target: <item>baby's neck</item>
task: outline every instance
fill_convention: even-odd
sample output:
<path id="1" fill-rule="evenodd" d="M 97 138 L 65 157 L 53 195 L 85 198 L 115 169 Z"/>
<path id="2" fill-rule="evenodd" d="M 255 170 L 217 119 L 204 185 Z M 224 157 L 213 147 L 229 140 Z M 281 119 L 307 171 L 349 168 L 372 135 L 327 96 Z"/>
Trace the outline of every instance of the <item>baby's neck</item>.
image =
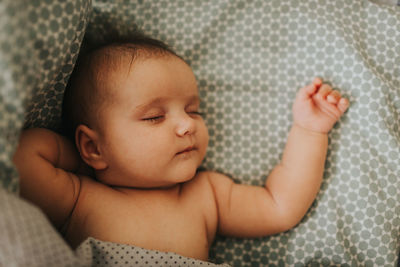
<path id="1" fill-rule="evenodd" d="M 175 188 L 180 188 L 181 183 L 166 183 L 162 182 L 158 183 L 158 184 L 154 182 L 153 184 L 145 183 L 147 181 L 139 182 L 144 179 L 137 179 L 130 177 L 120 177 L 122 176 L 117 174 L 109 172 L 107 169 L 100 171 L 95 171 L 94 176 L 96 181 L 115 189 L 119 189 L 124 190 L 124 189 L 133 190 L 144 190 L 148 191 L 155 190 L 167 190 L 171 191 L 177 190 L 177 191 L 181 190 Z M 115 179 L 116 176 L 119 179 Z M 155 178 L 154 181 L 157 181 Z"/>
<path id="2" fill-rule="evenodd" d="M 168 185 L 170 186 L 158 187 L 133 187 L 119 186 L 107 185 L 117 191 L 128 193 L 133 191 L 137 191 L 152 192 L 158 192 L 156 193 L 164 192 L 167 194 L 175 195 L 173 194 L 179 195 L 182 188 L 182 183 L 177 183 L 179 184 Z"/>

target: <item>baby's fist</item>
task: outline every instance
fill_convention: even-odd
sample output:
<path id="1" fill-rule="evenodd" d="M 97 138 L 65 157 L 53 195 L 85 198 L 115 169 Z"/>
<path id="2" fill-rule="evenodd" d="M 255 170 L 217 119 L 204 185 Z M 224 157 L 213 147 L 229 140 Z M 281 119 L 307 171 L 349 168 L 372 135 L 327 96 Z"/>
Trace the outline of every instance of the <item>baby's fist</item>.
<path id="1" fill-rule="evenodd" d="M 318 78 L 315 78 L 312 84 L 309 85 L 300 89 L 296 97 L 293 107 L 293 112 L 294 124 L 295 124 L 305 129 L 321 133 L 328 133 L 334 125 L 348 108 L 349 104 L 348 100 L 342 97 L 340 93 L 327 84 L 323 84 L 322 80 Z"/>

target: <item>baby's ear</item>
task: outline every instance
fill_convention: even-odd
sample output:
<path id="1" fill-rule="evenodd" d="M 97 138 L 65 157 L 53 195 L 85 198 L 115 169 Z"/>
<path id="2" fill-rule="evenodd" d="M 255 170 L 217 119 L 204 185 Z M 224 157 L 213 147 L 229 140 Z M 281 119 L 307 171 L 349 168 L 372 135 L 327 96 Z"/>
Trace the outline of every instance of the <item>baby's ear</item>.
<path id="1" fill-rule="evenodd" d="M 107 168 L 107 163 L 103 158 L 99 148 L 99 139 L 98 135 L 95 131 L 84 125 L 79 125 L 76 130 L 75 135 L 75 141 L 79 152 L 84 162 L 96 170 L 101 170 Z"/>

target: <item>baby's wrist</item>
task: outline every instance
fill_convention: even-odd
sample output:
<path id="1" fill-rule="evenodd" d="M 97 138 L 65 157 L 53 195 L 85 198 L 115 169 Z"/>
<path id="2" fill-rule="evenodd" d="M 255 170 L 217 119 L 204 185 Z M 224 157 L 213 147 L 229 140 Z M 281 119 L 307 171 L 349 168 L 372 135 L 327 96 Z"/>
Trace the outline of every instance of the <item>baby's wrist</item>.
<path id="1" fill-rule="evenodd" d="M 329 131 L 327 132 L 323 131 L 319 131 L 314 129 L 303 126 L 302 125 L 295 122 L 294 122 L 292 126 L 292 128 L 294 128 L 302 132 L 312 135 L 327 136 L 329 132 Z"/>

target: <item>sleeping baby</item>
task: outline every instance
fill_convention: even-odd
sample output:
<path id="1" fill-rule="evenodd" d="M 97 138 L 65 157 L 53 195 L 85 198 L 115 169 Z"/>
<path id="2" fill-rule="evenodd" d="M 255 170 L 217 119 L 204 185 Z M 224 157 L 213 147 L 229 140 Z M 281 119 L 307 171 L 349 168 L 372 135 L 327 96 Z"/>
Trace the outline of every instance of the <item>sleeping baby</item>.
<path id="1" fill-rule="evenodd" d="M 299 223 L 316 197 L 321 184 L 328 143 L 328 133 L 348 107 L 349 102 L 319 78 L 299 90 L 293 105 L 293 122 L 281 161 L 270 173 L 264 187 L 235 184 L 232 179 L 220 173 L 197 170 L 205 156 L 209 137 L 205 123 L 199 110 L 200 100 L 195 76 L 187 63 L 162 42 L 142 36 L 128 40 L 115 40 L 81 53 L 65 93 L 63 107 L 63 123 L 73 140 L 46 129 L 29 129 L 22 132 L 14 160 L 20 175 L 21 195 L 40 207 L 73 248 L 90 236 L 100 240 L 139 246 L 143 248 L 177 253 L 181 255 L 207 261 L 209 248 L 216 234 L 238 237 L 259 237 L 287 231 Z"/>

